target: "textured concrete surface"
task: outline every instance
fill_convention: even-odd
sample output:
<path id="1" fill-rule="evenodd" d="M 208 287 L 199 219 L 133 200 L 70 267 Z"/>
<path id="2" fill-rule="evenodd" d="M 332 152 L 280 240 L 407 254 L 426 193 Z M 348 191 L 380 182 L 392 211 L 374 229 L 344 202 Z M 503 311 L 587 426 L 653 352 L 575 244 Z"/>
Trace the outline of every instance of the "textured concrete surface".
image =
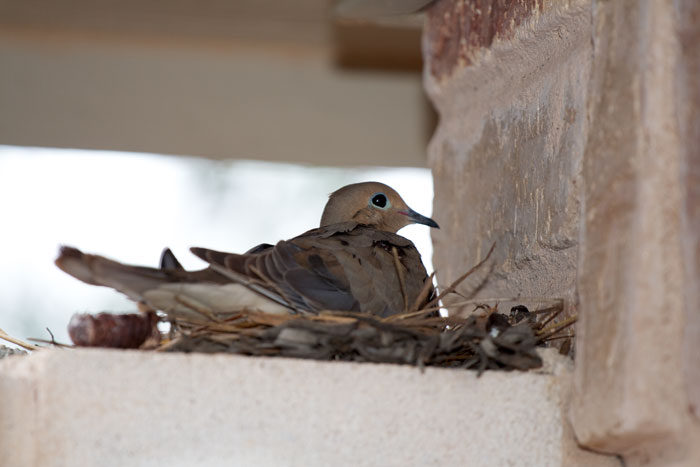
<path id="1" fill-rule="evenodd" d="M 470 65 L 478 61 L 478 52 L 491 46 L 495 40 L 512 39 L 518 26 L 538 11 L 543 11 L 545 2 L 537 2 L 537 0 L 517 0 L 509 2 L 503 2 L 488 0 L 472 0 L 468 1 L 458 0 L 442 0 L 426 10 L 430 27 L 426 33 L 427 54 L 430 58 L 429 69 L 434 78 L 440 79 L 452 73 L 455 68 Z"/>
<path id="2" fill-rule="evenodd" d="M 429 148 L 429 157 L 435 180 L 434 216 L 442 229 L 433 233 L 435 250 L 434 263 L 439 283 L 449 283 L 480 260 L 494 242 L 493 271 L 484 285 L 477 281 L 484 276 L 478 274 L 460 289 L 466 296 L 478 289 L 481 297 L 560 297 L 574 304 L 582 178 L 581 167 L 586 135 L 586 89 L 591 66 L 591 47 L 590 2 L 578 1 L 523 14 L 522 26 L 509 33 L 510 41 L 494 40 L 489 49 L 467 48 L 468 61 L 463 60 L 448 74 L 435 75 L 425 70 L 426 88 L 440 114 L 440 124 Z M 430 53 L 434 29 L 444 28 L 443 15 L 429 15 L 425 36 L 425 50 Z M 464 3 L 446 1 L 453 6 L 458 11 Z M 491 18 L 490 23 L 501 24 L 500 20 Z"/>
<path id="3" fill-rule="evenodd" d="M 670 3 L 647 1 L 600 3 L 594 11 L 594 61 L 589 103 L 590 129 L 584 161 L 585 199 L 584 225 L 581 234 L 579 289 L 582 320 L 578 326 L 576 398 L 572 413 L 578 438 L 591 448 L 624 454 L 628 465 L 700 465 L 700 428 L 696 405 L 700 391 L 700 375 L 698 368 L 700 315 L 697 306 L 699 276 L 697 187 L 700 182 L 700 165 L 693 119 L 700 108 L 697 98 L 700 85 L 696 71 L 700 43 L 690 46 L 689 37 L 698 37 L 698 6 L 685 2 L 686 11 Z M 679 49 L 678 22 L 682 17 L 695 18 L 695 33 L 686 25 L 686 49 Z"/>
<path id="4" fill-rule="evenodd" d="M 24 466 L 269 465 L 325 465 L 390 466 L 431 465 L 510 466 L 618 465 L 615 459 L 577 449 L 565 418 L 572 362 L 549 351 L 544 369 L 527 373 L 488 372 L 478 379 L 474 372 L 399 366 L 214 355 L 168 354 L 90 349 L 72 351 L 51 350 L 0 360 L 0 457 L 6 465 Z"/>
<path id="5" fill-rule="evenodd" d="M 690 402 L 690 407 L 696 420 L 700 420 L 700 352 L 698 348 L 700 337 L 700 277 L 700 79 L 700 3 L 694 0 L 680 0 L 675 3 L 677 13 L 676 20 L 678 52 L 676 63 L 676 72 L 675 101 L 678 107 L 676 116 L 680 141 L 680 167 L 682 207 L 681 219 L 682 239 L 681 244 L 684 268 L 685 298 L 683 363 L 686 376 L 686 386 Z"/>
<path id="6" fill-rule="evenodd" d="M 27 354 L 27 351 L 17 348 L 10 347 L 0 344 L 0 359 L 11 356 L 23 355 Z"/>
<path id="7" fill-rule="evenodd" d="M 565 298 L 568 312 L 578 311 L 575 394 L 571 414 L 578 441 L 589 448 L 622 455 L 627 465 L 676 466 L 700 465 L 700 313 L 700 118 L 700 7 L 695 1 L 571 1 L 532 3 L 471 2 L 440 0 L 429 14 L 424 38 L 426 87 L 440 113 L 440 124 L 430 146 L 430 162 L 434 170 L 436 191 L 434 217 L 443 229 L 435 234 L 435 266 L 440 283 L 447 283 L 478 261 L 495 241 L 496 246 L 490 274 L 488 269 L 463 287 L 461 292 L 486 297 L 532 296 Z"/>

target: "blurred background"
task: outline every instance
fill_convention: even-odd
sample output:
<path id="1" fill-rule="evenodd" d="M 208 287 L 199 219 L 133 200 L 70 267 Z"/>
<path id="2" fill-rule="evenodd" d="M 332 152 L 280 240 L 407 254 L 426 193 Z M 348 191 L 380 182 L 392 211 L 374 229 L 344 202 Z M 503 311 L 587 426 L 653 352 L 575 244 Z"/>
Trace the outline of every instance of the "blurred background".
<path id="1" fill-rule="evenodd" d="M 177 1 L 0 0 L 0 249 L 0 327 L 15 337 L 47 337 L 48 326 L 59 341 L 68 341 L 66 325 L 73 312 L 133 311 L 134 305 L 114 291 L 86 285 L 60 272 L 53 264 L 60 243 L 132 263 L 156 266 L 161 249 L 169 245 L 187 268 L 204 265 L 187 251 L 193 245 L 240 252 L 260 242 L 274 243 L 317 226 L 328 194 L 341 186 L 363 180 L 378 180 L 394 186 L 414 210 L 431 216 L 432 180 L 424 154 L 437 119 L 422 90 L 421 31 L 420 1 L 394 2 L 295 0 L 289 2 L 202 0 Z M 429 229 L 412 225 L 401 232 L 415 241 L 431 271 Z"/>

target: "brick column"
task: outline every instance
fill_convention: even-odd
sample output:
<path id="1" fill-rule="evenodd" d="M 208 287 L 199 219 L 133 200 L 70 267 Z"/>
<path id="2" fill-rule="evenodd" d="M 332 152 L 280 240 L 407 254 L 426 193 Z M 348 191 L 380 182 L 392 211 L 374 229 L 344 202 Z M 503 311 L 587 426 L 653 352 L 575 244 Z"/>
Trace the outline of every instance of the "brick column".
<path id="1" fill-rule="evenodd" d="M 458 1 L 444 0 L 436 3 L 428 12 L 424 49 L 427 56 L 425 74 L 426 88 L 440 115 L 440 124 L 429 146 L 429 158 L 435 180 L 435 215 L 442 228 L 434 236 L 435 251 L 434 260 L 440 284 L 450 282 L 481 259 L 495 241 L 494 268 L 486 283 L 480 283 L 481 275 L 461 288 L 461 293 L 470 294 L 478 287 L 480 296 L 501 297 L 563 297 L 571 307 L 576 303 L 575 285 L 582 190 L 582 161 L 588 124 L 586 106 L 591 60 L 590 1 L 574 1 L 564 5 L 545 5 L 540 2 Z"/>
<path id="2" fill-rule="evenodd" d="M 581 320 L 578 329 L 575 399 L 572 412 L 576 433 L 580 441 L 593 449 L 624 454 L 629 465 L 700 465 L 700 428 L 696 414 L 700 387 L 700 310 L 697 302 L 699 253 L 698 246 L 698 193 L 700 162 L 698 155 L 699 69 L 698 3 L 649 1 L 597 2 L 593 4 L 594 58 L 588 109 L 591 123 L 584 159 L 584 220 L 581 235 L 579 285 Z"/>
<path id="3" fill-rule="evenodd" d="M 698 296 L 700 261 L 700 6 L 692 0 L 662 1 L 474 1 L 440 0 L 428 10 L 424 40 L 426 88 L 440 115 L 440 124 L 428 150 L 435 179 L 435 217 L 443 229 L 435 234 L 435 265 L 440 283 L 448 282 L 477 262 L 496 241 L 491 274 L 464 286 L 461 292 L 486 297 L 561 297 L 567 301 L 567 313 L 578 311 L 576 376 L 571 414 L 578 441 L 588 448 L 624 456 L 629 465 L 700 465 L 700 430 L 697 417 L 700 398 L 700 300 Z"/>

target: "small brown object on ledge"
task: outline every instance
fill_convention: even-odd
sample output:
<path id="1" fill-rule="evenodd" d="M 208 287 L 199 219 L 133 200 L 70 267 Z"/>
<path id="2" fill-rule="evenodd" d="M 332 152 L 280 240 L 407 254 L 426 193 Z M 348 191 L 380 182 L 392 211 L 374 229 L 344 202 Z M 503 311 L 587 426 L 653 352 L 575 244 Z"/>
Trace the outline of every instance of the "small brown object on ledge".
<path id="1" fill-rule="evenodd" d="M 145 313 L 117 314 L 104 312 L 93 315 L 89 314 L 74 314 L 68 325 L 68 332 L 71 339 L 76 346 L 93 347 L 102 347 L 128 349 L 134 349 L 142 347 L 150 337 L 158 343 L 161 337 L 157 327 L 159 318 L 155 312 L 150 311 Z"/>

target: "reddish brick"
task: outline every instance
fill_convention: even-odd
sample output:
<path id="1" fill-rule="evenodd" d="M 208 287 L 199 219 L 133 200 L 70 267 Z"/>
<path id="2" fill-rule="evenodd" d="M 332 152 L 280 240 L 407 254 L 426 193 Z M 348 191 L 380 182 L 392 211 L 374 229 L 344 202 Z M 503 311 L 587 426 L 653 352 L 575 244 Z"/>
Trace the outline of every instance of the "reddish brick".
<path id="1" fill-rule="evenodd" d="M 516 27 L 533 14 L 536 9 L 542 10 L 544 4 L 535 0 L 438 0 L 427 10 L 427 34 L 431 73 L 437 78 L 449 75 L 460 62 L 467 66 L 472 63 L 473 52 L 482 48 L 488 48 L 495 39 L 506 39 L 511 38 Z"/>

